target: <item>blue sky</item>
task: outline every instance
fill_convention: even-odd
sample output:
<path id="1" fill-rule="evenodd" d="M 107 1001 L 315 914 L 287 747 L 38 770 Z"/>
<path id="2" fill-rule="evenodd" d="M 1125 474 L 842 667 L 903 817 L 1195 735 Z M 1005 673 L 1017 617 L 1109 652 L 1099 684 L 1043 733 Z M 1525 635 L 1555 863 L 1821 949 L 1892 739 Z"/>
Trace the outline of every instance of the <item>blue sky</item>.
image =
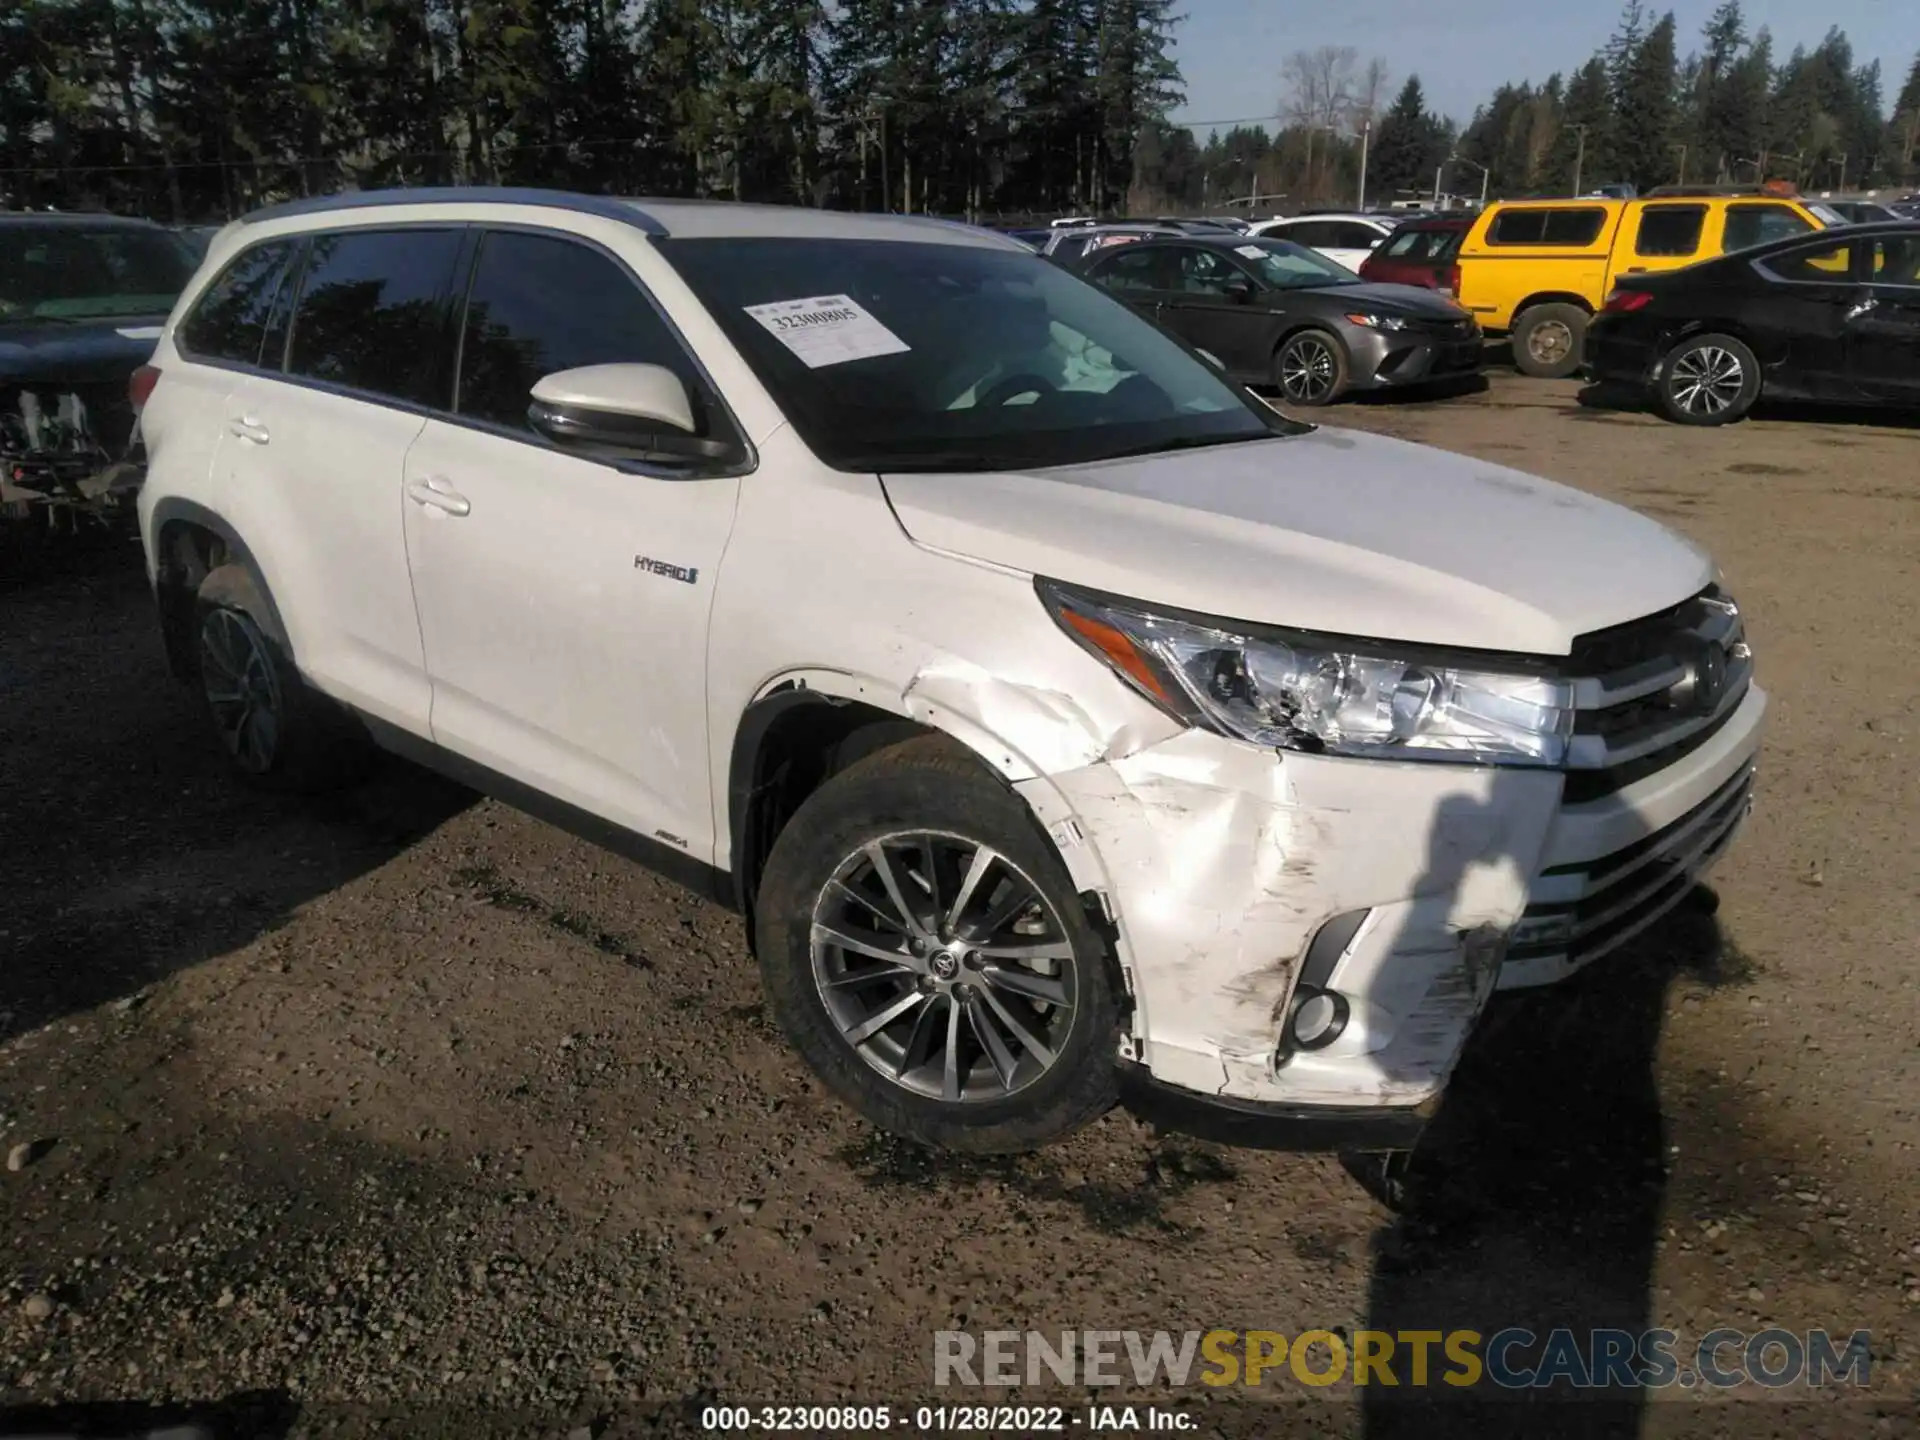
<path id="1" fill-rule="evenodd" d="M 1281 62 L 1292 50 L 1351 44 L 1364 60 L 1377 54 L 1389 65 L 1389 100 L 1410 73 L 1419 73 L 1431 106 L 1462 121 L 1502 81 L 1537 80 L 1576 67 L 1607 39 L 1619 15 L 1615 0 L 1253 0 L 1176 0 L 1186 17 L 1177 30 L 1177 53 L 1189 102 L 1172 116 L 1176 122 L 1270 116 L 1278 109 Z M 1859 62 L 1881 59 L 1889 105 L 1920 46 L 1920 5 L 1910 0 L 1749 0 L 1744 7 L 1750 28 L 1769 26 L 1782 59 L 1796 43 L 1817 44 L 1830 24 L 1846 30 Z M 1716 0 L 1649 1 L 1655 16 L 1671 7 L 1679 24 L 1682 56 L 1694 47 Z"/>

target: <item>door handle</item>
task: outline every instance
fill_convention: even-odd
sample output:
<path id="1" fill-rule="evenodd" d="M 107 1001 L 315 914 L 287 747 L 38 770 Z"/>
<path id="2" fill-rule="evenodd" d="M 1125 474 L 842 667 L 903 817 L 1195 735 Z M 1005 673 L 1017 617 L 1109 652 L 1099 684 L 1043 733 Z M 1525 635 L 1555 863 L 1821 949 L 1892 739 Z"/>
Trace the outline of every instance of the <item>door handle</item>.
<path id="1" fill-rule="evenodd" d="M 257 444 L 265 445 L 270 440 L 270 433 L 266 426 L 250 414 L 231 417 L 228 422 L 230 433 L 239 438 Z"/>
<path id="2" fill-rule="evenodd" d="M 454 516 L 467 516 L 471 511 L 470 501 L 452 490 L 447 481 L 436 477 L 408 481 L 404 489 L 408 498 L 417 504 L 439 510 Z"/>
<path id="3" fill-rule="evenodd" d="M 1645 273 L 1647 268 L 1643 266 L 1633 266 L 1627 268 L 1626 273 L 1633 274 Z"/>

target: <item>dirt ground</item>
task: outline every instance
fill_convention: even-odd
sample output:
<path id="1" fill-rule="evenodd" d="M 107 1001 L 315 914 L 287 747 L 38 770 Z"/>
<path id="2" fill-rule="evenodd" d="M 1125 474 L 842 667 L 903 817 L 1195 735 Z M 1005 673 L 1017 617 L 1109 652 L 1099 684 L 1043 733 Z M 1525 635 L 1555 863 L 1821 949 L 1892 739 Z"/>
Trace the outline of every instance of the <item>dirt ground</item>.
<path id="1" fill-rule="evenodd" d="M 1498 375 L 1482 395 L 1344 406 L 1327 417 L 1528 469 L 1637 506 L 1707 545 L 1745 608 L 1772 709 L 1757 813 L 1715 880 L 1719 917 L 1688 914 L 1569 988 L 1504 1003 L 1451 1090 L 1395 1215 L 1331 1157 L 1226 1148 L 1155 1130 L 1122 1111 L 1047 1154 L 987 1164 L 920 1154 L 874 1134 L 822 1094 L 770 1027 L 736 920 L 518 813 L 398 766 L 324 805 L 266 798 L 228 783 L 190 698 L 166 681 L 134 547 L 7 579 L 0 621 L 0 1152 L 0 1434 L 37 1420 L 159 1422 L 169 1402 L 226 1400 L 230 1433 L 556 1434 L 688 1425 L 700 1401 L 961 1403 L 981 1396 L 932 1388 L 934 1330 L 1578 1328 L 1871 1331 L 1870 1385 L 1808 1392 L 1667 1390 L 1542 1406 L 1433 1391 L 1316 1394 L 1289 1380 L 1233 1399 L 1193 1388 L 1157 1397 L 1217 1434 L 1822 1435 L 1920 1434 L 1920 429 L 1823 414 L 1763 418 L 1717 433 L 1581 407 L 1572 386 Z"/>

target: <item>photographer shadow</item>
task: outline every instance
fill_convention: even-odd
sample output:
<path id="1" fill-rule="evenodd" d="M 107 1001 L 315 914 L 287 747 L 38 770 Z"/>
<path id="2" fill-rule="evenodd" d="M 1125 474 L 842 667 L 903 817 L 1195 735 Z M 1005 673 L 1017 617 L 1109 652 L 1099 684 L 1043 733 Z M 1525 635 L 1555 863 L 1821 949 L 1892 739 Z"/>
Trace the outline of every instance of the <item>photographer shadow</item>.
<path id="1" fill-rule="evenodd" d="M 1481 1358 L 1497 1332 L 1518 1327 L 1545 1341 L 1556 1329 L 1569 1331 L 1585 1357 L 1595 1329 L 1640 1333 L 1655 1324 L 1650 1297 L 1670 1156 L 1656 1073 L 1656 1051 L 1670 990 L 1682 978 L 1710 985 L 1738 980 L 1739 965 L 1723 943 L 1712 892 L 1696 886 L 1674 910 L 1586 971 L 1556 986 L 1496 995 L 1417 1148 L 1392 1166 L 1349 1167 L 1398 1213 L 1373 1241 L 1367 1328 L 1381 1332 L 1476 1330 Z M 1470 1387 L 1445 1383 L 1441 1347 L 1434 1344 L 1426 1385 L 1411 1386 L 1406 1364 L 1397 1364 L 1398 1386 L 1369 1385 L 1360 1394 L 1367 1440 L 1451 1437 L 1628 1437 L 1640 1434 L 1647 1392 L 1639 1385 L 1502 1389 L 1487 1375 Z M 1516 1370 L 1540 1364 L 1537 1342 L 1509 1351 Z"/>
<path id="2" fill-rule="evenodd" d="M 261 1390 L 236 1393 L 215 1401 L 154 1404 L 134 1401 L 76 1402 L 0 1407 L 0 1440 L 138 1440 L 287 1440 L 301 1414 L 301 1406 L 284 1390 Z"/>

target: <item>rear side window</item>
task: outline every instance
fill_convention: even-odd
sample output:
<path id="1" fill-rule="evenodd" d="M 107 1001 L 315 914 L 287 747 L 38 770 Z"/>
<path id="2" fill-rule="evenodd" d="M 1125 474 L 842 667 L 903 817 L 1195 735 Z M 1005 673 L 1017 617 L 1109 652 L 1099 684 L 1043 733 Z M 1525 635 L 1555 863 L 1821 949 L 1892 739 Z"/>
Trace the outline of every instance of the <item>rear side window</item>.
<path id="1" fill-rule="evenodd" d="M 1445 259 L 1456 249 L 1463 234 L 1457 230 L 1403 230 L 1394 233 L 1384 244 L 1381 253 L 1391 258 L 1413 261 L 1436 261 Z"/>
<path id="2" fill-rule="evenodd" d="M 459 229 L 406 229 L 338 232 L 313 236 L 294 316 L 287 373 L 417 404 L 441 405 L 446 397 L 438 392 L 446 332 L 445 301 L 462 238 Z"/>
<path id="3" fill-rule="evenodd" d="M 652 363 L 673 370 L 696 396 L 703 389 L 683 347 L 633 278 L 602 252 L 560 237 L 501 231 L 486 235 L 467 297 L 456 408 L 461 415 L 531 432 L 527 418 L 532 388 L 543 376 L 562 370 L 607 363 Z"/>
<path id="4" fill-rule="evenodd" d="M 1725 225 L 1723 249 L 1727 251 L 1739 250 L 1811 232 L 1816 228 L 1798 213 L 1784 205 L 1770 204 L 1737 204 L 1729 207 Z"/>
<path id="5" fill-rule="evenodd" d="M 296 244 L 289 240 L 268 242 L 249 248 L 234 258 L 196 304 L 176 335 L 181 349 L 191 358 L 252 365 L 259 362 L 270 315 Z"/>
<path id="6" fill-rule="evenodd" d="M 1053 250 L 1051 257 L 1062 262 L 1074 260 L 1081 256 L 1086 248 L 1086 237 L 1068 237 L 1062 239 Z"/>
<path id="7" fill-rule="evenodd" d="M 1338 223 L 1332 227 L 1335 237 L 1335 248 L 1358 249 L 1368 249 L 1377 244 L 1382 237 L 1380 233 L 1370 227 L 1354 223 Z"/>
<path id="8" fill-rule="evenodd" d="M 1707 209 L 1699 205 L 1648 207 L 1641 212 L 1635 243 L 1635 254 L 1648 257 L 1673 257 L 1694 255 L 1698 249 Z"/>
<path id="9" fill-rule="evenodd" d="M 1598 237 L 1605 223 L 1607 211 L 1596 207 L 1511 209 L 1502 211 L 1495 216 L 1487 235 L 1487 243 L 1495 245 L 1555 246 L 1573 248 L 1591 245 Z"/>

